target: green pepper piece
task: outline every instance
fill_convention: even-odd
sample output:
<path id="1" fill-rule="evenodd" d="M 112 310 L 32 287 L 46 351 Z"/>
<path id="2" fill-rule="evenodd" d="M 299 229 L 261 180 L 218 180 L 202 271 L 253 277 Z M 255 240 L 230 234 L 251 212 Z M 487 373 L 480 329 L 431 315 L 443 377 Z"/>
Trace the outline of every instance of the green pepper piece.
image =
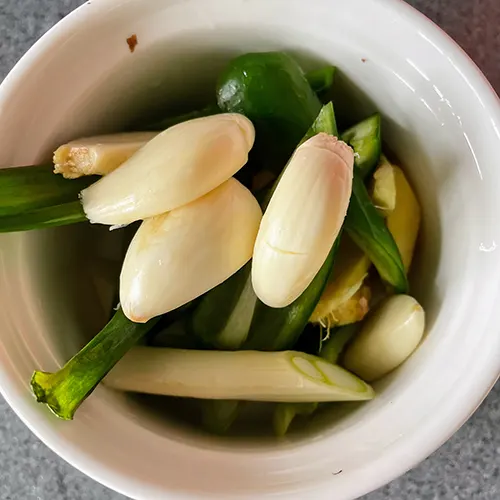
<path id="1" fill-rule="evenodd" d="M 382 149 L 381 140 L 381 116 L 377 113 L 350 128 L 341 135 L 341 139 L 352 147 L 356 153 L 355 160 L 355 164 L 356 170 L 359 176 L 364 179 L 371 173 L 378 163 L 380 158 Z"/>
<path id="2" fill-rule="evenodd" d="M 288 55 L 282 52 L 248 53 L 233 59 L 220 77 L 217 89 L 217 101 L 221 111 L 240 113 L 248 117 L 254 124 L 256 131 L 256 140 L 250 157 L 261 167 L 276 173 L 280 172 L 301 139 L 314 121 L 321 109 L 321 103 L 314 92 L 297 62 Z"/>

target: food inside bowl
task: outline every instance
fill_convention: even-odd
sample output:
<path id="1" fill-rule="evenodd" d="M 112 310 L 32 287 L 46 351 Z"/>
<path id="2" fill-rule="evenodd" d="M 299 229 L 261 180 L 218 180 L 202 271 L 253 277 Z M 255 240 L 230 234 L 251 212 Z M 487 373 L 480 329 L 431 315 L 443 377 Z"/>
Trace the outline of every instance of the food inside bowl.
<path id="1" fill-rule="evenodd" d="M 9 168 L 0 171 L 0 232 L 21 231 L 88 221 L 118 230 L 140 220 L 124 260 L 119 285 L 120 305 L 102 331 L 56 373 L 35 372 L 31 384 L 35 397 L 63 419 L 72 419 L 77 409 L 103 379 L 108 387 L 133 392 L 198 399 L 206 427 L 217 432 L 227 431 L 237 418 L 241 401 L 275 402 L 274 427 L 277 434 L 285 434 L 296 415 L 310 416 L 321 403 L 370 400 L 376 394 L 370 385 L 402 364 L 418 346 L 425 328 L 424 310 L 409 293 L 408 275 L 420 226 L 420 205 L 403 170 L 382 154 L 381 118 L 377 113 L 339 134 L 331 98 L 335 69 L 330 66 L 305 74 L 294 59 L 282 52 L 244 54 L 231 61 L 218 80 L 215 94 L 217 102 L 201 110 L 141 126 L 141 131 L 79 139 L 60 146 L 54 153 L 54 165 Z"/>

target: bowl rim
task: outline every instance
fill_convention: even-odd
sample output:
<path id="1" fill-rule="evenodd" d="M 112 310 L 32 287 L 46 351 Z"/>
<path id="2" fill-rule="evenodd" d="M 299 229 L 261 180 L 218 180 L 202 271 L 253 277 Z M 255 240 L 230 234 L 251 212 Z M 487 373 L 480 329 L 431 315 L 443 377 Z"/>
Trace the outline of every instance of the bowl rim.
<path id="1" fill-rule="evenodd" d="M 370 472 L 365 475 L 365 484 L 354 486 L 352 492 L 361 495 L 379 488 L 403 474 L 426 458 L 443 444 L 465 423 L 481 404 L 500 377 L 500 360 L 496 361 L 492 359 L 491 364 L 482 368 L 476 375 L 468 390 L 467 405 L 463 405 L 459 408 L 449 405 L 439 416 L 439 421 L 419 431 L 418 436 L 407 436 L 396 443 L 381 456 L 370 464 Z M 471 89 L 488 103 L 488 114 L 500 123 L 500 100 L 492 86 L 474 62 L 460 46 L 445 32 L 431 20 L 403 0 L 364 0 L 370 2 L 377 2 L 387 8 L 391 9 L 405 20 L 411 22 L 425 37 L 452 57 L 455 65 Z M 101 0 L 97 2 L 89 1 L 77 8 L 48 31 L 30 48 L 9 73 L 0 86 L 0 103 L 15 90 L 17 83 L 28 74 L 33 64 L 45 57 L 59 45 L 74 28 L 96 16 L 105 15 L 109 10 L 127 2 L 126 0 Z M 126 496 L 138 494 L 138 489 L 134 492 L 128 491 L 117 481 L 117 474 L 111 475 L 102 464 L 94 463 L 80 456 L 64 437 L 55 437 L 37 427 L 37 423 L 23 403 L 23 398 L 4 372 L 0 371 L 0 393 L 22 421 L 45 445 L 74 467 L 98 482 Z M 411 453 L 407 453 L 409 440 L 420 444 Z M 195 498 L 188 495 L 180 495 L 176 498 Z M 300 498 L 300 491 L 296 498 Z"/>

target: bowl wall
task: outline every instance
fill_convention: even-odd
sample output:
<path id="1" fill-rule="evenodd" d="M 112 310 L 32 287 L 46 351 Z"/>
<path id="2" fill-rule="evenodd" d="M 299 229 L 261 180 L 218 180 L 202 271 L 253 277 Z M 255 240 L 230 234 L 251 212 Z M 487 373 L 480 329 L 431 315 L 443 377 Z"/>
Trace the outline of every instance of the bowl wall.
<path id="1" fill-rule="evenodd" d="M 500 340 L 496 325 L 500 263 L 499 255 L 500 173 L 497 164 L 500 141 L 498 100 L 479 72 L 457 46 L 428 21 L 403 3 L 392 0 L 243 0 L 129 1 L 101 0 L 83 5 L 36 44 L 0 87 L 0 165 L 31 164 L 49 159 L 51 151 L 63 141 L 84 135 L 120 129 L 144 116 L 196 107 L 210 98 L 217 74 L 231 56 L 247 51 L 288 50 L 308 69 L 328 61 L 340 69 L 336 110 L 353 121 L 379 109 L 384 115 L 384 139 L 404 165 L 418 193 L 425 214 L 420 249 L 412 280 L 414 292 L 428 312 L 427 336 L 415 355 L 400 369 L 377 386 L 379 397 L 342 416 L 322 415 L 313 431 L 278 442 L 269 440 L 226 442 L 189 432 L 153 416 L 123 396 L 100 386 L 71 422 L 61 422 L 31 398 L 28 384 L 33 369 L 55 370 L 104 324 L 112 301 L 115 266 L 124 247 L 119 236 L 98 228 L 80 227 L 0 236 L 1 297 L 0 386 L 3 394 L 27 425 L 63 458 L 106 485 L 137 499 L 214 497 L 233 498 L 271 494 L 291 498 L 353 498 L 379 486 L 405 471 L 440 445 L 468 417 L 496 379 L 500 369 Z M 140 42 L 131 54 L 125 39 L 135 32 Z"/>

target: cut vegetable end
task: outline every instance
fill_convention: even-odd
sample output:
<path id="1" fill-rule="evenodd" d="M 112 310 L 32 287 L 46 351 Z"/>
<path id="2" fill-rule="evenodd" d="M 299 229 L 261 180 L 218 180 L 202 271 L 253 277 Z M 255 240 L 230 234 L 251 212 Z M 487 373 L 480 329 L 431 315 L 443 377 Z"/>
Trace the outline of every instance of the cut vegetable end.
<path id="1" fill-rule="evenodd" d="M 207 399 L 220 399 L 283 402 L 359 401 L 373 398 L 374 394 L 373 389 L 360 379 L 340 367 L 331 364 L 320 358 L 295 351 L 269 352 L 251 351 L 204 351 L 165 349 L 142 347 L 136 347 L 109 373 L 105 380 L 106 385 L 121 390 L 171 396 Z"/>
<path id="2" fill-rule="evenodd" d="M 54 414 L 65 420 L 71 420 L 82 402 L 90 395 L 101 380 L 125 353 L 157 323 L 157 319 L 151 321 L 145 325 L 137 325 L 126 319 L 121 310 L 118 310 L 113 317 L 97 336 L 93 339 L 58 371 L 54 373 L 35 371 L 31 381 L 31 388 L 38 402 L 45 403 Z"/>
<path id="3" fill-rule="evenodd" d="M 83 176 L 108 174 L 120 166 L 149 141 L 156 136 L 158 132 L 132 132 L 130 133 L 112 134 L 79 139 L 63 145 L 56 150 L 53 157 L 54 167 L 54 173 L 60 174 L 67 179 L 75 179 Z"/>
<path id="4" fill-rule="evenodd" d="M 85 213 L 90 221 L 110 225 L 128 224 L 137 220 L 150 218 L 186 205 L 209 193 L 229 179 L 245 165 L 248 159 L 248 154 L 253 144 L 254 132 L 253 124 L 241 114 L 229 113 L 200 118 L 179 124 L 160 133 L 118 168 L 88 188 L 82 191 L 81 198 Z"/>
<path id="5" fill-rule="evenodd" d="M 58 387 L 61 381 L 60 372 L 54 373 L 35 371 L 31 380 L 31 388 L 36 398 L 37 402 L 46 404 L 49 409 L 58 417 L 64 420 L 72 420 L 76 411 L 82 402 L 79 397 L 75 400 L 71 399 L 67 400 L 63 389 L 63 394 L 60 394 Z"/>
<path id="6" fill-rule="evenodd" d="M 376 166 L 379 160 L 381 153 L 381 116 L 377 113 L 354 126 L 342 134 L 341 138 L 353 148 L 356 154 L 355 161 L 356 170 L 362 179 L 366 178 Z"/>

